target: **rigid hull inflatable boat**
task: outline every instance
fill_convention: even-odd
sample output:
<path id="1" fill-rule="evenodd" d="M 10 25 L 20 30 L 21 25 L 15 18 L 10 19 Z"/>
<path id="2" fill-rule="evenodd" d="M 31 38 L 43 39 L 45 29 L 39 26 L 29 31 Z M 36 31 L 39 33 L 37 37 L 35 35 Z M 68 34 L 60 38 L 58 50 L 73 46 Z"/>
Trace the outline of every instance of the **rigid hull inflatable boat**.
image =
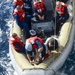
<path id="1" fill-rule="evenodd" d="M 73 42 L 75 29 L 75 18 L 72 16 L 75 16 L 74 13 L 75 13 L 74 4 L 75 6 L 75 2 L 74 0 L 70 0 L 66 3 L 68 3 L 68 7 L 70 16 L 68 20 L 65 22 L 60 31 L 60 35 L 58 36 L 58 40 L 60 44 L 60 49 L 62 52 L 61 54 L 53 53 L 52 57 L 48 58 L 41 63 L 37 65 L 32 66 L 28 61 L 26 57 L 25 58 L 25 54 L 17 53 L 9 43 L 9 52 L 12 63 L 12 64 L 14 68 L 18 74 L 19 75 L 51 75 L 55 74 L 57 70 L 61 68 L 61 67 L 64 63 L 68 56 L 71 50 Z M 25 36 L 24 34 L 18 26 L 19 25 L 14 25 L 16 24 L 15 20 L 11 26 L 10 36 L 11 34 L 12 36 L 12 33 L 16 32 L 19 36 L 20 37 L 22 38 L 23 42 L 25 42 L 25 38 L 26 34 Z M 43 22 L 44 23 L 39 22 L 39 23 L 33 23 L 32 21 L 33 26 L 34 24 L 38 25 L 37 24 L 41 23 L 41 25 L 42 29 L 43 27 L 42 23 L 43 24 L 45 23 Z M 34 29 L 35 29 L 35 26 L 31 27 Z M 46 21 L 45 24 L 46 24 L 48 25 Z M 49 23 L 51 23 L 50 21 Z M 36 30 L 38 30 L 37 28 Z M 52 37 L 54 37 L 53 35 Z"/>

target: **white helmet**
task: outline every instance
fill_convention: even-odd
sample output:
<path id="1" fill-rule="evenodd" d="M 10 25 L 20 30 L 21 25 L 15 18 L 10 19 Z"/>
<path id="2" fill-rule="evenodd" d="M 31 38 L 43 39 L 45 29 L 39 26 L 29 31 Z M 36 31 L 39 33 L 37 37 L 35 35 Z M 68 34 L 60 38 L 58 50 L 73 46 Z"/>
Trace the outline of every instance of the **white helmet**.
<path id="1" fill-rule="evenodd" d="M 36 31 L 35 30 L 31 30 L 29 31 L 31 36 L 35 36 L 36 35 Z"/>

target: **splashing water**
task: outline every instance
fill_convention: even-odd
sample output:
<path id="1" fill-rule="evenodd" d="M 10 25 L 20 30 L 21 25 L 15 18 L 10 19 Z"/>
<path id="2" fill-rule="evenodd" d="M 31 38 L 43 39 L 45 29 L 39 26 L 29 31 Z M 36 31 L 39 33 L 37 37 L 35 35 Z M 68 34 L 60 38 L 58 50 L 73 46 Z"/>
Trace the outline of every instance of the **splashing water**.
<path id="1" fill-rule="evenodd" d="M 10 29 L 9 25 L 11 25 L 10 22 L 11 19 L 12 21 L 12 14 L 11 16 L 12 12 L 12 8 L 13 10 L 12 5 L 12 1 L 8 0 L 0 0 L 0 75 L 14 75 L 13 71 L 14 72 L 13 66 L 12 68 L 12 65 L 9 54 L 9 42 L 8 41 Z"/>

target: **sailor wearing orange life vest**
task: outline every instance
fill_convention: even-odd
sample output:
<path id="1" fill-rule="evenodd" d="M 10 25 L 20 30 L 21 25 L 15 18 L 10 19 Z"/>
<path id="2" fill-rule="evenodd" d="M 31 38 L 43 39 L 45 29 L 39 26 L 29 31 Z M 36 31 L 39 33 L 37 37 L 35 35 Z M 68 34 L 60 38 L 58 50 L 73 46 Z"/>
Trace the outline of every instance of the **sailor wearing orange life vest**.
<path id="1" fill-rule="evenodd" d="M 56 10 L 57 14 L 56 19 L 56 32 L 58 33 L 60 27 L 59 26 L 64 23 L 65 23 L 65 22 L 69 17 L 68 8 L 67 10 L 67 5 L 65 3 L 58 1 L 56 3 Z"/>
<path id="2" fill-rule="evenodd" d="M 16 51 L 21 53 L 25 53 L 25 50 L 24 43 L 20 41 L 20 39 L 16 33 L 13 33 L 11 37 L 10 35 L 9 41 L 10 43 Z"/>
<path id="3" fill-rule="evenodd" d="M 25 30 L 28 36 L 30 35 L 29 31 L 29 27 L 32 27 L 30 26 L 28 27 L 26 20 L 26 14 L 24 10 L 18 5 L 14 10 L 13 14 L 14 20 L 16 20 L 17 25 L 22 29 L 26 29 Z"/>
<path id="4" fill-rule="evenodd" d="M 22 0 L 14 0 L 13 3 L 13 5 L 14 9 L 15 9 L 17 5 L 21 6 L 21 8 L 24 8 L 24 1 Z"/>
<path id="5" fill-rule="evenodd" d="M 36 36 L 35 37 L 36 33 L 34 30 L 30 30 L 30 34 L 33 36 L 29 38 L 26 40 L 25 46 L 27 57 L 30 63 L 33 64 L 33 61 L 31 59 L 31 54 L 30 56 L 31 52 L 35 52 L 35 48 L 36 49 L 38 50 L 36 54 L 36 60 L 39 60 L 40 58 L 39 56 L 41 52 L 41 60 L 45 55 L 46 51 L 46 50 L 44 45 L 42 39 Z"/>
<path id="6" fill-rule="evenodd" d="M 13 8 L 15 9 L 17 5 L 21 6 L 21 8 L 23 8 L 28 15 L 31 15 L 31 10 L 32 11 L 30 6 L 26 6 L 26 1 L 29 2 L 30 5 L 30 2 L 26 0 L 14 0 L 13 3 Z M 28 14 L 29 12 L 30 14 Z"/>
<path id="7" fill-rule="evenodd" d="M 67 9 L 65 9 L 67 6 L 65 3 L 57 1 L 56 4 L 56 10 L 59 16 L 62 16 L 66 15 L 67 11 L 65 14 L 65 10 Z"/>
<path id="8" fill-rule="evenodd" d="M 33 4 L 34 8 L 34 15 L 35 13 L 34 17 L 35 16 L 37 20 L 44 20 L 45 18 L 46 8 L 44 4 L 44 3 L 39 0 L 35 0 Z"/>

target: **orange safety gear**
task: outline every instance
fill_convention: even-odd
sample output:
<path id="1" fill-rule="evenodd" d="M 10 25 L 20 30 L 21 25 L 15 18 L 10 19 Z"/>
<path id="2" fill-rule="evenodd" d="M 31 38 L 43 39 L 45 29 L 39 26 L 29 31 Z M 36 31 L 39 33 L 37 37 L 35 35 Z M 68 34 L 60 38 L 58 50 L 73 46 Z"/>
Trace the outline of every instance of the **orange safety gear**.
<path id="1" fill-rule="evenodd" d="M 14 0 L 13 3 L 14 4 L 19 5 L 23 8 L 24 5 L 22 4 L 24 3 L 23 0 Z"/>
<path id="2" fill-rule="evenodd" d="M 17 11 L 19 10 L 15 9 L 13 15 L 17 14 L 20 18 L 19 20 L 22 21 L 26 20 L 26 15 L 24 10 L 22 8 L 22 11 Z"/>
<path id="3" fill-rule="evenodd" d="M 21 47 L 22 46 L 23 47 L 24 46 L 23 42 L 21 42 L 19 37 L 15 39 L 11 36 L 9 39 L 9 41 L 12 45 L 15 50 L 19 50 L 19 48 L 13 44 L 16 42 L 19 43 Z"/>
<path id="4" fill-rule="evenodd" d="M 60 1 L 60 6 L 56 6 L 56 10 L 59 15 L 60 16 L 64 16 L 65 14 L 65 7 L 67 7 L 67 5 L 65 3 L 61 2 Z"/>
<path id="5" fill-rule="evenodd" d="M 43 43 L 42 39 L 36 36 L 34 37 L 28 38 L 26 41 L 32 45 L 32 50 L 35 50 L 33 49 L 37 48 L 36 41 L 37 40 L 42 44 Z"/>
<path id="6" fill-rule="evenodd" d="M 41 2 L 38 3 L 40 4 L 35 3 L 34 6 L 35 10 L 36 9 L 38 13 L 42 13 L 45 9 L 44 8 L 44 4 Z"/>

